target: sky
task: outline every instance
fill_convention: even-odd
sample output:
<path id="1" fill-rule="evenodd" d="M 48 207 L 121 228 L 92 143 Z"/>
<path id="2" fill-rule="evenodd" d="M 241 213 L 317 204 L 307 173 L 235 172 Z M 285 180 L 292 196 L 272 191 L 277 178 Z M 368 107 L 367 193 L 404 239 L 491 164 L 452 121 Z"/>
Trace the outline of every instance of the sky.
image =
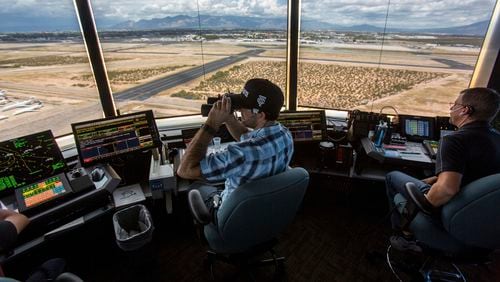
<path id="1" fill-rule="evenodd" d="M 481 21 L 488 20 L 494 7 L 495 0 L 342 0 L 301 0 L 301 13 L 303 19 L 312 19 L 330 23 L 336 25 L 343 25 L 347 26 L 365 24 L 383 26 L 388 5 L 390 1 L 388 23 L 388 27 L 421 28 L 436 28 L 466 25 Z M 97 24 L 108 25 L 129 20 L 137 21 L 141 19 L 162 18 L 167 16 L 184 15 L 197 16 L 197 4 L 202 15 L 220 15 L 267 17 L 285 17 L 287 12 L 286 0 L 140 0 L 91 0 Z M 65 25 L 77 27 L 73 1 L 69 0 L 0 0 L 0 32 L 37 24 L 49 26 Z"/>

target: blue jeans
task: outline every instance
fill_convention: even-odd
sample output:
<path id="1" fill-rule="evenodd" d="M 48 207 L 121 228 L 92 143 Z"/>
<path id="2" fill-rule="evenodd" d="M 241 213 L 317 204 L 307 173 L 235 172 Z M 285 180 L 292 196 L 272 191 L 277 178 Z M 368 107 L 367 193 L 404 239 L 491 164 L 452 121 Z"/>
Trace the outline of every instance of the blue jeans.
<path id="1" fill-rule="evenodd" d="M 394 202 L 394 198 L 396 194 L 402 194 L 406 199 L 410 199 L 406 192 L 405 185 L 408 182 L 413 182 L 423 193 L 429 190 L 431 186 L 420 180 L 398 171 L 392 171 L 386 175 L 386 189 L 389 205 L 390 210 L 392 211 L 391 218 L 392 228 L 395 230 L 401 230 L 401 216 L 398 211 L 394 211 L 395 206 Z"/>

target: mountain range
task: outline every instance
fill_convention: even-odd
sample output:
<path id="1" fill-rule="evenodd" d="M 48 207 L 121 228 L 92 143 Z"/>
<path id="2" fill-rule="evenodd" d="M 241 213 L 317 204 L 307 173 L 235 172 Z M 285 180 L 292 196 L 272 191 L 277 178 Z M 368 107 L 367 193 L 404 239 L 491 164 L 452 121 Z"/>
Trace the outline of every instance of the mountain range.
<path id="1" fill-rule="evenodd" d="M 79 31 L 78 23 L 73 19 L 66 16 L 57 18 L 51 17 L 42 17 L 34 19 L 27 16 L 23 16 L 5 15 L 0 18 L 0 32 L 48 32 Z M 162 18 L 156 18 L 147 20 L 127 21 L 122 22 L 106 18 L 97 18 L 96 21 L 99 30 L 145 30 L 168 29 L 198 29 L 199 25 L 198 17 L 193 17 L 185 15 L 180 15 L 176 16 L 169 16 Z M 287 19 L 285 17 L 279 18 L 248 17 L 244 16 L 215 16 L 201 15 L 200 20 L 202 29 L 229 30 L 234 29 L 265 30 L 286 30 Z M 410 33 L 429 33 L 459 35 L 472 35 L 485 36 L 489 21 L 482 21 L 471 24 L 462 26 L 420 29 L 388 27 L 387 32 Z M 306 19 L 303 18 L 301 24 L 301 30 L 307 31 L 318 30 L 352 31 L 357 32 L 384 32 L 382 27 L 367 24 L 348 26 L 336 25 L 316 20 Z"/>
<path id="2" fill-rule="evenodd" d="M 178 15 L 169 17 L 150 19 L 151 20 L 128 21 L 109 26 L 108 29 L 117 30 L 131 30 L 174 29 L 198 29 L 199 25 L 204 29 L 250 29 L 285 30 L 287 22 L 285 18 L 268 18 L 235 16 L 214 16 L 200 15 L 200 25 L 197 17 L 192 17 L 185 15 Z M 441 28 L 414 29 L 408 28 L 399 28 L 391 27 L 387 28 L 387 32 L 424 33 L 449 34 L 456 35 L 474 35 L 485 36 L 489 21 L 481 21 L 469 25 Z M 315 20 L 302 20 L 300 29 L 309 31 L 314 30 L 330 30 L 343 31 L 366 32 L 383 32 L 383 28 L 367 24 L 350 26 L 335 25 Z"/>

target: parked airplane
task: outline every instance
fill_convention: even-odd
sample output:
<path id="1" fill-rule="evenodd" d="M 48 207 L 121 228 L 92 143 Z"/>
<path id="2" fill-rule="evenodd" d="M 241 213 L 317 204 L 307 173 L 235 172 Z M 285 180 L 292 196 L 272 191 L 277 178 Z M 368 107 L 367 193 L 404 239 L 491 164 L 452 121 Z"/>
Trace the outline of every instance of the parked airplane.
<path id="1" fill-rule="evenodd" d="M 3 113 L 3 111 L 7 111 L 12 109 L 26 107 L 30 105 L 37 104 L 42 104 L 42 102 L 38 100 L 33 97 L 30 98 L 30 99 L 23 101 L 18 102 L 4 106 L 1 110 Z"/>
<path id="2" fill-rule="evenodd" d="M 43 104 L 40 103 L 32 106 L 21 109 L 13 113 L 13 115 L 17 115 L 29 112 L 37 111 L 39 109 L 43 107 Z"/>

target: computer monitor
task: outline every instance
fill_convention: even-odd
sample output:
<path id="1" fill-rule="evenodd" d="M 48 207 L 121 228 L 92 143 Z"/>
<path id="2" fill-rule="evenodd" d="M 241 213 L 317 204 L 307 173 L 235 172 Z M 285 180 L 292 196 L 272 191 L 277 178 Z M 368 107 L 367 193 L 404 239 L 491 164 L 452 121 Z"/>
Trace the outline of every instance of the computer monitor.
<path id="1" fill-rule="evenodd" d="M 434 139 L 435 128 L 434 124 L 436 118 L 430 117 L 399 115 L 400 120 L 402 135 L 406 137 L 408 141 L 417 141 L 430 140 Z"/>
<path id="2" fill-rule="evenodd" d="M 318 141 L 319 142 L 326 139 L 326 119 L 324 110 L 313 110 L 309 111 L 285 112 L 281 112 L 277 120 L 282 124 L 289 129 L 292 135 L 294 142 L 299 143 Z"/>
<path id="3" fill-rule="evenodd" d="M 161 143 L 158 130 L 154 118 L 153 113 L 150 109 L 149 111 L 138 112 L 119 116 L 88 121 L 72 124 L 72 128 L 79 157 L 82 166 L 87 167 L 98 163 L 110 161 L 116 157 L 135 152 L 159 147 Z"/>
<path id="4" fill-rule="evenodd" d="M 196 128 L 182 129 L 181 132 L 182 139 L 185 146 L 186 148 L 199 130 L 200 128 L 198 127 Z"/>
<path id="5" fill-rule="evenodd" d="M 72 192 L 71 188 L 66 178 L 63 173 L 62 173 L 38 181 L 34 183 L 15 189 L 19 212 L 24 212 L 32 209 L 49 202 L 53 202 Z"/>
<path id="6" fill-rule="evenodd" d="M 492 124 L 493 128 L 494 128 L 498 131 L 500 131 L 500 113 L 498 113 L 496 117 L 493 119 Z"/>
<path id="7" fill-rule="evenodd" d="M 67 167 L 62 154 L 57 144 L 51 131 L 48 130 L 1 142 L 0 143 L 0 196 L 3 196 L 14 193 L 14 189 L 33 183 L 39 180 L 65 171 Z"/>

